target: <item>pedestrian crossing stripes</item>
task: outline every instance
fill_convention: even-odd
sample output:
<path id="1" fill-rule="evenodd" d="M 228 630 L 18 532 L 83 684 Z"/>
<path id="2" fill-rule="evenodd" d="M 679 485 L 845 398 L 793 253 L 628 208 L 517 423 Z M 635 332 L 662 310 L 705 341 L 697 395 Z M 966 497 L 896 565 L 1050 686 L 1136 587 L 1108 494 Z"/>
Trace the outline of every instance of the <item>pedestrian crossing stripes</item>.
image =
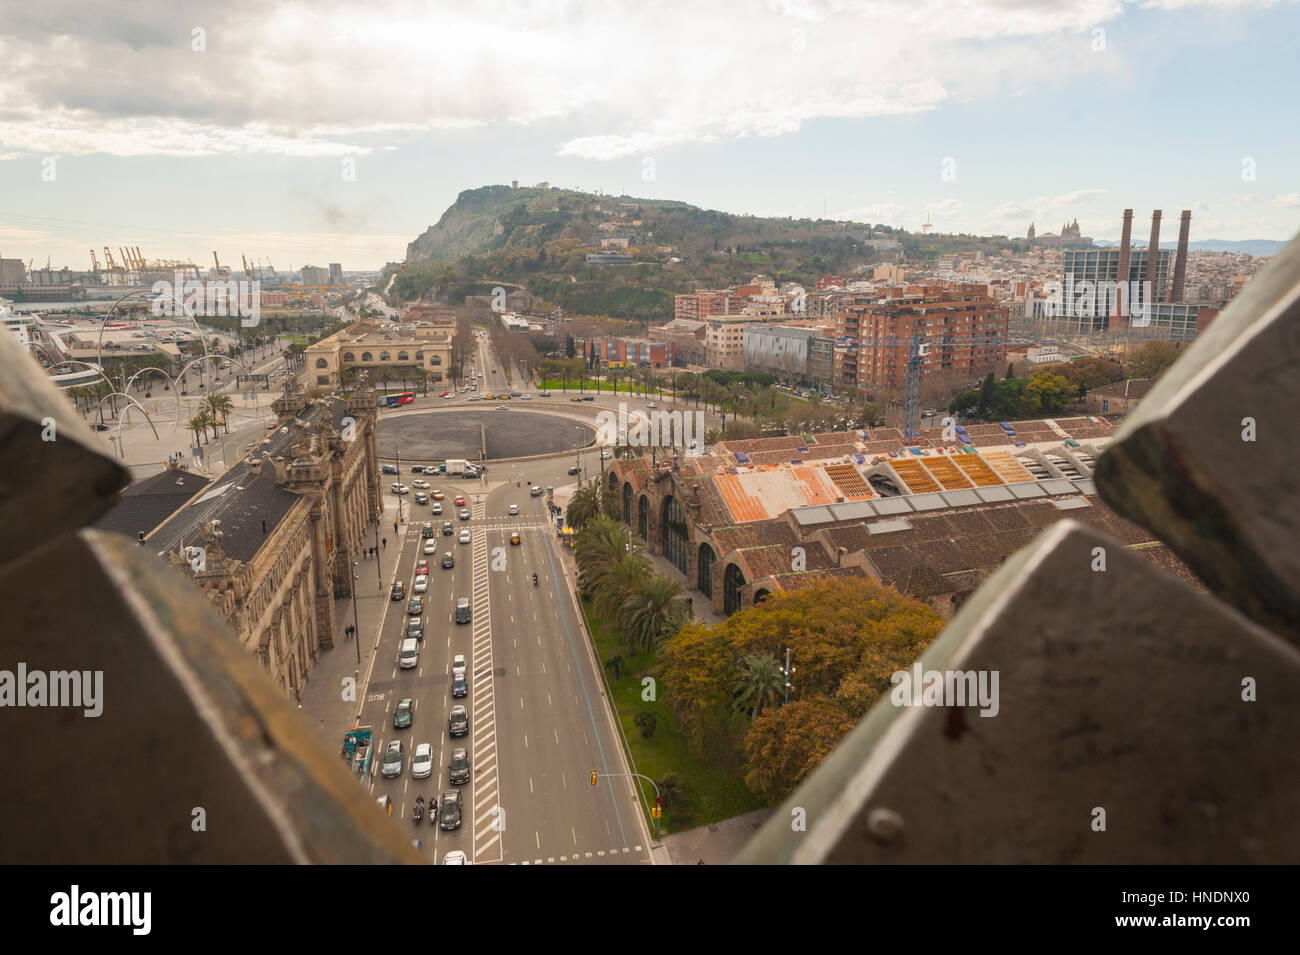
<path id="1" fill-rule="evenodd" d="M 473 793 L 468 810 L 473 826 L 473 856 L 475 863 L 501 861 L 500 827 L 505 823 L 499 804 L 499 785 L 495 727 L 495 704 L 489 590 L 489 556 L 485 535 L 476 535 L 472 545 L 473 577 L 473 642 L 471 684 L 473 721 L 473 760 L 474 772 Z M 475 521 L 483 520 L 485 505 L 481 496 L 476 496 L 471 503 L 471 514 Z"/>
<path id="2" fill-rule="evenodd" d="M 634 852 L 641 853 L 643 848 L 640 844 L 633 847 L 625 847 L 603 850 L 581 852 L 577 851 L 556 857 L 550 856 L 544 859 L 539 858 L 531 861 L 526 860 L 510 865 L 537 865 L 561 863 L 577 863 L 595 859 L 617 857 Z"/>

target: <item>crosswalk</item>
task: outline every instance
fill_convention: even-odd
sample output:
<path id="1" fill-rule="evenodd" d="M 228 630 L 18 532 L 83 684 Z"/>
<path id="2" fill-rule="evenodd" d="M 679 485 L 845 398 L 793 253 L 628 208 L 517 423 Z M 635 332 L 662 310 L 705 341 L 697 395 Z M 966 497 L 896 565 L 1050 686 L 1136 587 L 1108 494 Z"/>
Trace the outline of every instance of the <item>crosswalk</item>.
<path id="1" fill-rule="evenodd" d="M 539 858 L 531 861 L 525 860 L 510 865 L 538 865 L 575 862 L 584 862 L 588 860 L 615 857 L 623 855 L 630 855 L 634 852 L 638 854 L 642 853 L 642 846 L 638 844 L 634 847 L 625 846 L 602 850 L 580 852 L 576 851 L 560 856 L 551 856 L 544 859 Z"/>
<path id="2" fill-rule="evenodd" d="M 473 541 L 473 640 L 471 689 L 472 697 L 474 785 L 472 803 L 469 810 L 473 823 L 474 863 L 497 862 L 502 860 L 501 830 L 505 821 L 499 805 L 499 784 L 495 726 L 495 703 L 489 591 L 489 553 L 485 534 L 478 534 Z M 471 516 L 476 523 L 484 519 L 485 503 L 480 495 L 471 502 Z"/>

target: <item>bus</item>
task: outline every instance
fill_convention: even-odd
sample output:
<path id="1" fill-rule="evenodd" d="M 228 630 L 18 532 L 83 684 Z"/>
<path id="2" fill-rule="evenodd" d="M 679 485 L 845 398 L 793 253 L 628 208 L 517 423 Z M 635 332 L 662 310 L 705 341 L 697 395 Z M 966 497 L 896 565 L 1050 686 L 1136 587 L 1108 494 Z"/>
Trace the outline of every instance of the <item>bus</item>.
<path id="1" fill-rule="evenodd" d="M 394 407 L 413 402 L 415 398 L 414 391 L 410 392 L 394 393 L 381 396 L 378 403 L 380 407 Z"/>

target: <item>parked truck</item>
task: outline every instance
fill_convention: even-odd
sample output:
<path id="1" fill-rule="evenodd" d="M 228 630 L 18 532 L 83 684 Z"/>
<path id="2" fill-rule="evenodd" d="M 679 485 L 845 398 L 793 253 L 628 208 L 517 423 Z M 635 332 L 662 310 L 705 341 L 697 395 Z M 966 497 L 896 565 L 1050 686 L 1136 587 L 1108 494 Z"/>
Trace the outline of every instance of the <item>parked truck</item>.
<path id="1" fill-rule="evenodd" d="M 342 754 L 349 763 L 353 773 L 359 776 L 362 782 L 366 782 L 369 778 L 371 755 L 372 730 L 370 726 L 356 726 L 345 731 Z"/>
<path id="2" fill-rule="evenodd" d="M 448 459 L 442 468 L 449 475 L 458 475 L 468 478 L 474 478 L 478 477 L 478 470 L 472 463 L 465 459 Z"/>

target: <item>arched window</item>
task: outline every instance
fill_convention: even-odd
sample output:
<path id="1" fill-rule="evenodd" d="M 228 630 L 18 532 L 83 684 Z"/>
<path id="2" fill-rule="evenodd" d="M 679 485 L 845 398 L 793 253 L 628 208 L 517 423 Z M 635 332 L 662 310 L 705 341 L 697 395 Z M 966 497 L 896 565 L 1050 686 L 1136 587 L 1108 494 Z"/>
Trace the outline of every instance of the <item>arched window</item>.
<path id="1" fill-rule="evenodd" d="M 391 360 L 390 353 L 386 351 L 380 353 L 380 360 L 386 362 Z"/>
<path id="2" fill-rule="evenodd" d="M 318 358 L 316 362 L 316 368 L 323 369 L 328 367 L 328 362 L 323 358 Z"/>
<path id="3" fill-rule="evenodd" d="M 765 589 L 758 589 L 754 596 L 754 601 L 755 605 L 759 604 L 769 596 L 770 596 L 770 592 Z"/>
<path id="4" fill-rule="evenodd" d="M 418 351 L 414 354 L 417 361 L 422 361 L 424 357 L 424 353 L 422 351 Z"/>
<path id="5" fill-rule="evenodd" d="M 405 351 L 399 351 L 397 357 L 399 361 L 409 361 L 408 353 Z"/>
<path id="6" fill-rule="evenodd" d="M 741 592 L 746 583 L 743 573 L 735 564 L 728 564 L 725 571 L 723 583 L 724 589 L 724 613 L 730 615 L 741 609 L 742 603 Z"/>
<path id="7" fill-rule="evenodd" d="M 713 587 L 712 582 L 714 566 L 716 562 L 716 556 L 713 550 L 707 543 L 702 543 L 699 549 L 697 563 L 697 587 L 706 597 L 713 598 Z"/>
<path id="8" fill-rule="evenodd" d="M 353 352 L 348 352 L 344 354 L 343 359 L 346 362 L 350 363 L 355 361 L 355 356 Z"/>
<path id="9" fill-rule="evenodd" d="M 638 535 L 644 540 L 648 540 L 648 524 L 650 508 L 648 499 L 644 494 L 639 498 L 638 511 Z"/>
<path id="10" fill-rule="evenodd" d="M 435 354 L 431 357 L 430 364 L 433 366 L 438 366 L 442 365 L 442 361 L 441 356 Z"/>
<path id="11" fill-rule="evenodd" d="M 373 361 L 372 353 L 368 352 L 362 353 L 362 362 L 369 362 Z"/>
<path id="12" fill-rule="evenodd" d="M 661 513 L 661 536 L 664 556 L 680 571 L 685 574 L 687 570 L 689 535 L 685 514 L 674 496 L 669 496 L 663 503 Z"/>

